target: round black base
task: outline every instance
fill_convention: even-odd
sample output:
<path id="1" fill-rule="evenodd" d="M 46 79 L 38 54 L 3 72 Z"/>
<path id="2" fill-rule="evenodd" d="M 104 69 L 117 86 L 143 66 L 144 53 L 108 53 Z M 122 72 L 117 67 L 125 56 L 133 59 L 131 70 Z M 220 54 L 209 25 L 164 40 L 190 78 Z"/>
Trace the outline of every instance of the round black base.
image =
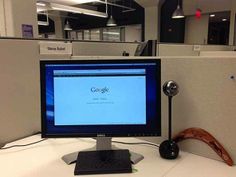
<path id="1" fill-rule="evenodd" d="M 175 141 L 170 140 L 166 140 L 164 141 L 160 144 L 159 151 L 161 157 L 165 159 L 176 159 L 178 156 L 179 152 L 179 148 L 177 144 L 178 143 L 173 142 Z"/>

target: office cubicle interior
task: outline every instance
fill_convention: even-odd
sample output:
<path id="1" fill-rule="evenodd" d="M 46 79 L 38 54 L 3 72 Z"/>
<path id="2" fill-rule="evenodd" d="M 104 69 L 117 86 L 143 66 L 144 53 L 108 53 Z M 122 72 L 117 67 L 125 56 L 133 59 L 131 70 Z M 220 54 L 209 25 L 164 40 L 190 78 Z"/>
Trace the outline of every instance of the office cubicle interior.
<path id="1" fill-rule="evenodd" d="M 173 133 L 176 134 L 182 130 L 192 127 L 198 127 L 207 130 L 219 140 L 234 159 L 236 155 L 234 150 L 236 146 L 234 141 L 235 127 L 234 111 L 235 105 L 235 79 L 234 81 L 236 63 L 234 53 L 224 56 L 224 53 L 230 51 L 222 51 L 216 46 L 216 53 L 223 53 L 219 56 L 190 56 L 189 51 L 195 53 L 193 44 L 186 47 L 190 50 L 184 50 L 182 55 L 180 54 L 173 56 L 159 56 L 150 58 L 160 58 L 162 66 L 162 84 L 168 80 L 174 80 L 179 84 L 180 90 L 179 94 L 173 99 Z M 135 58 L 135 46 L 138 43 L 112 43 L 110 50 L 113 50 L 114 56 L 109 56 L 104 49 L 103 53 L 99 50 L 101 56 L 89 56 L 87 50 L 96 51 L 100 44 L 94 45 L 91 42 L 79 44 L 79 42 L 75 42 L 75 46 L 72 47 L 76 55 L 45 55 L 47 54 L 40 55 L 39 51 L 39 41 L 31 40 L 24 40 L 0 39 L 1 63 L 1 102 L 1 116 L 0 143 L 4 144 L 41 131 L 40 113 L 39 59 L 66 59 L 70 60 L 85 59 L 108 59 Z M 190 140 L 179 144 L 181 149 L 193 153 L 220 160 L 214 152 L 209 147 L 202 143 L 194 140 Z M 167 138 L 167 98 L 162 92 L 162 137 L 150 138 L 145 139 L 155 143 L 159 143 L 163 140 Z M 157 51 L 163 52 L 159 49 L 171 47 L 184 47 L 180 45 L 162 44 L 157 44 Z M 125 49 L 130 51 L 130 56 L 122 57 L 122 45 L 126 45 Z M 204 51 L 210 47 L 211 52 L 214 53 L 214 46 L 199 46 Z M 76 51 L 76 48 L 82 46 L 89 46 L 83 50 Z M 228 50 L 234 47 L 230 47 L 220 48 L 223 50 Z M 102 42 L 101 47 L 108 44 Z M 176 49 L 175 51 L 181 52 L 181 50 Z M 202 51 L 197 51 L 198 55 Z M 188 51 L 188 55 L 183 53 Z M 79 55 L 78 51 L 82 52 Z"/>

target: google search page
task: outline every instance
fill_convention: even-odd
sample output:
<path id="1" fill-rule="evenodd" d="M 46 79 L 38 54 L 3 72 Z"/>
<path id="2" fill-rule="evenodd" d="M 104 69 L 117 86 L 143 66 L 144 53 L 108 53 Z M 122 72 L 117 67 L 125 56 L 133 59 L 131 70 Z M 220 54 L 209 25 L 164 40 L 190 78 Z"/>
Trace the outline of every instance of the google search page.
<path id="1" fill-rule="evenodd" d="M 80 72 L 59 72 L 55 73 L 54 82 L 54 109 L 55 125 L 116 125 L 139 124 L 146 124 L 146 85 L 145 70 L 136 69 L 124 70 L 115 69 L 113 70 L 91 70 Z"/>

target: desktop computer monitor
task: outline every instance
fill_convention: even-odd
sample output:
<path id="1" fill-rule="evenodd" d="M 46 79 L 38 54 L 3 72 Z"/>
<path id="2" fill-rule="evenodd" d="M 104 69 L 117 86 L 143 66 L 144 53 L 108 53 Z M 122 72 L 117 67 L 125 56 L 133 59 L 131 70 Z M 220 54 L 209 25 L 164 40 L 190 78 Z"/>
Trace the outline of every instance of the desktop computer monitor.
<path id="1" fill-rule="evenodd" d="M 74 137 L 98 137 L 97 141 L 103 140 L 103 142 L 97 142 L 97 149 L 104 149 L 105 143 L 104 137 L 126 137 L 149 136 L 161 136 L 161 67 L 160 60 L 156 59 L 123 59 L 105 60 L 101 59 L 93 60 L 83 60 L 50 60 L 40 61 L 41 87 L 41 106 L 42 128 L 42 137 L 47 138 Z M 109 139 L 107 147 L 111 147 Z M 102 148 L 99 148 L 99 143 Z"/>

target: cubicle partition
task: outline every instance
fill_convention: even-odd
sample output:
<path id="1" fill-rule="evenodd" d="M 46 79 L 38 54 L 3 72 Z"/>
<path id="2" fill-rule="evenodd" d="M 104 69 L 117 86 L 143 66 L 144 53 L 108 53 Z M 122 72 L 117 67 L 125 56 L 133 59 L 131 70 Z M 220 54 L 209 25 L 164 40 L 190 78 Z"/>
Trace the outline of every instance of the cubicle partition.
<path id="1" fill-rule="evenodd" d="M 120 56 L 125 55 L 134 56 L 135 54 L 136 49 L 139 43 L 134 43 L 128 42 L 130 43 L 120 42 L 114 42 L 84 41 L 65 41 L 67 42 L 59 41 L 41 41 L 39 42 L 40 52 L 40 58 L 47 59 L 70 59 L 72 55 L 73 56 Z M 63 52 L 55 50 L 54 53 L 45 49 L 49 48 L 54 45 L 55 47 L 58 45 L 62 45 L 66 46 L 71 45 L 71 53 L 68 51 Z"/>
<path id="2" fill-rule="evenodd" d="M 162 62 L 162 83 L 168 80 L 175 80 L 179 85 L 179 94 L 173 98 L 173 135 L 185 129 L 193 127 L 199 127 L 211 133 L 225 148 L 236 162 L 236 143 L 235 139 L 236 131 L 236 79 L 236 58 L 218 57 L 182 57 L 174 58 L 168 57 L 166 58 L 161 58 Z M 187 140 L 180 143 L 181 149 L 190 152 L 212 158 L 219 159 L 215 152 L 204 143 L 196 140 Z M 167 97 L 162 93 L 162 105 L 163 135 L 167 136 Z"/>
<path id="3" fill-rule="evenodd" d="M 222 45 L 202 45 L 184 44 L 163 44 L 161 43 L 157 45 L 157 52 L 158 56 L 162 57 L 163 56 L 200 56 L 202 52 L 203 53 L 212 52 L 212 53 L 222 51 L 233 51 L 235 47 L 234 46 Z"/>
<path id="4" fill-rule="evenodd" d="M 173 98 L 173 133 L 175 134 L 187 128 L 194 127 L 202 128 L 209 132 L 224 145 L 235 161 L 236 159 L 236 141 L 234 141 L 236 133 L 236 120 L 235 116 L 236 98 L 236 57 L 197 57 L 193 56 L 185 57 L 161 57 L 162 67 L 162 84 L 168 80 L 174 80 L 179 84 L 180 90 L 179 94 Z M 1 78 L 0 121 L 0 144 L 6 143 L 40 131 L 40 96 L 39 59 L 59 59 L 54 55 L 40 56 L 38 41 L 24 40 L 0 40 L 0 52 L 1 56 L 0 63 Z M 181 143 L 181 149 L 194 153 L 215 159 L 219 159 L 215 153 L 204 143 L 194 140 L 187 140 Z M 167 138 L 167 97 L 162 93 L 162 138 L 149 138 L 149 140 L 158 143 Z M 109 53 L 107 57 L 101 56 L 99 58 L 107 58 L 110 54 L 115 57 L 109 57 L 111 59 L 121 58 L 121 56 L 115 56 L 125 49 L 129 52 L 134 51 L 135 46 L 131 45 L 130 51 L 125 48 L 117 50 L 118 44 L 110 45 L 111 49 L 97 46 L 98 52 Z M 88 48 L 81 44 L 76 44 L 79 51 L 86 51 Z M 94 57 L 86 56 L 87 59 L 91 58 L 96 59 L 95 53 L 93 53 Z M 76 60 L 76 57 L 71 58 Z"/>
<path id="5" fill-rule="evenodd" d="M 201 51 L 200 54 L 200 56 L 211 57 L 216 57 L 214 56 L 218 57 L 220 56 L 223 57 L 236 57 L 236 51 Z"/>
<path id="6" fill-rule="evenodd" d="M 181 44 L 158 44 L 157 46 L 157 50 L 158 56 L 188 56 L 198 56 L 199 52 L 198 50 L 194 51 L 194 49 L 193 45 Z"/>
<path id="7" fill-rule="evenodd" d="M 130 55 L 128 56 L 134 56 L 138 43 L 133 43 L 115 42 L 72 42 L 73 50 L 73 56 L 122 56 L 124 52 L 125 53 Z"/>
<path id="8" fill-rule="evenodd" d="M 20 138 L 34 134 L 40 130 L 40 104 L 39 59 L 38 41 L 14 40 L 10 40 L 0 39 L 0 79 L 1 83 L 0 94 L 0 145 Z"/>
<path id="9" fill-rule="evenodd" d="M 224 45 L 201 45 L 200 51 L 233 51 L 234 50 L 234 46 Z"/>

